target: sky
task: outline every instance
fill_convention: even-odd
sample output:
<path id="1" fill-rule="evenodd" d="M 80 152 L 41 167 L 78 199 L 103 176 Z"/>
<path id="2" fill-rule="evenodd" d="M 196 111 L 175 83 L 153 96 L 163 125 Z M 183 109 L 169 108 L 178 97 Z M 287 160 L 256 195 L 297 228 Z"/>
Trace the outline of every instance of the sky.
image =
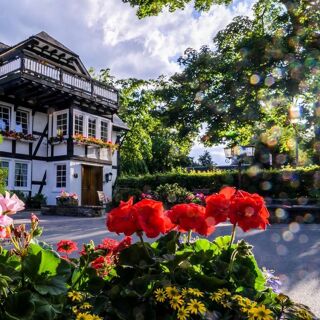
<path id="1" fill-rule="evenodd" d="M 135 9 L 119 0 L 0 0 L 0 42 L 12 45 L 42 31 L 46 32 L 79 55 L 87 68 L 92 67 L 96 70 L 104 68 L 110 68 L 112 74 L 118 78 L 127 78 L 131 77 L 147 79 L 156 78 L 161 75 L 170 75 L 180 70 L 176 60 L 189 47 L 199 49 L 203 44 L 212 47 L 212 39 L 218 31 L 224 28 L 236 15 L 251 15 L 254 0 L 236 0 L 232 6 L 213 6 L 209 12 L 199 14 L 194 11 L 191 5 L 184 10 L 173 13 L 164 12 L 157 17 L 151 17 L 140 20 L 135 16 Z M 218 164 L 224 164 L 223 150 L 221 146 L 208 149 Z M 196 158 L 203 152 L 203 146 L 196 142 L 190 154 Z"/>

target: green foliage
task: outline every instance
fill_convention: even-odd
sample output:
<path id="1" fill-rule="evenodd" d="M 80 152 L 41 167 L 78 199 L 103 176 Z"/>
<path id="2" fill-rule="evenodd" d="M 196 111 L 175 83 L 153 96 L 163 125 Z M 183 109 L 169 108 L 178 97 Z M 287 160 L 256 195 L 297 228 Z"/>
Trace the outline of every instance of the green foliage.
<path id="1" fill-rule="evenodd" d="M 169 184 L 159 185 L 155 190 L 155 194 L 154 192 L 155 197 L 157 200 L 163 202 L 166 206 L 171 205 L 188 202 L 187 201 L 187 197 L 193 195 L 186 188 L 180 187 L 178 183 L 173 183 L 175 184 Z"/>
<path id="2" fill-rule="evenodd" d="M 305 0 L 288 1 L 276 0 L 259 0 L 255 5 L 253 18 L 243 17 L 236 17 L 225 29 L 220 31 L 214 39 L 214 52 L 205 46 L 199 50 L 187 49 L 179 61 L 183 71 L 172 76 L 168 81 L 160 82 L 159 95 L 163 100 L 162 114 L 168 125 L 176 127 L 182 137 L 188 134 L 200 132 L 201 124 L 206 123 L 206 131 L 202 138 L 203 142 L 208 145 L 221 143 L 242 144 L 257 142 L 261 143 L 273 154 L 284 152 L 293 154 L 295 147 L 295 136 L 298 136 L 300 147 L 305 148 L 319 160 L 319 115 L 317 111 L 319 88 L 318 82 L 319 74 L 319 40 L 320 14 L 316 3 Z M 292 124 L 290 108 L 297 103 L 301 110 L 300 121 L 296 124 Z"/>
<path id="3" fill-rule="evenodd" d="M 5 184 L 6 178 L 8 173 L 6 169 L 4 169 L 0 168 L 0 194 L 4 194 L 5 190 L 6 190 L 6 186 Z"/>
<path id="4" fill-rule="evenodd" d="M 183 10 L 192 0 L 158 0 L 154 1 L 146 0 L 121 0 L 125 3 L 129 3 L 133 7 L 138 7 L 137 11 L 137 15 L 140 19 L 149 16 L 153 16 L 157 15 L 162 12 L 164 8 L 168 8 L 169 12 L 173 12 L 177 10 Z M 205 11 L 209 10 L 212 5 L 217 4 L 224 4 L 226 5 L 232 3 L 232 0 L 196 0 L 194 3 L 194 8 L 199 11 Z"/>
<path id="5" fill-rule="evenodd" d="M 33 196 L 29 197 L 27 197 L 25 201 L 26 201 L 26 206 L 27 208 L 40 209 L 42 205 L 43 206 L 46 205 L 47 201 L 47 197 L 44 194 L 38 193 Z"/>
<path id="6" fill-rule="evenodd" d="M 305 197 L 313 199 L 320 199 L 320 168 L 316 166 L 305 168 L 289 169 L 291 168 L 280 169 L 262 170 L 254 166 L 244 172 L 242 178 L 242 188 L 253 193 L 255 192 L 265 197 L 280 198 L 294 198 Z M 190 191 L 194 189 L 209 189 L 210 192 L 218 192 L 224 185 L 237 185 L 238 172 L 230 170 L 216 170 L 205 172 L 175 173 L 177 172 L 151 175 L 119 177 L 118 182 L 118 188 L 125 187 L 129 194 L 128 188 L 132 188 L 140 190 L 155 190 L 159 184 L 171 184 L 176 183 Z"/>

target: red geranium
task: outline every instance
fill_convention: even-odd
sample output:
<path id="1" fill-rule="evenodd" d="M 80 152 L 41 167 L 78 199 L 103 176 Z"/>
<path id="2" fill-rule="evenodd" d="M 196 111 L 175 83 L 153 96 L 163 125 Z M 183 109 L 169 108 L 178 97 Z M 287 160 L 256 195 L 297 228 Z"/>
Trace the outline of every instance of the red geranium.
<path id="1" fill-rule="evenodd" d="M 236 224 L 241 227 L 243 231 L 247 231 L 254 228 L 262 229 L 266 229 L 268 222 L 269 213 L 267 209 L 263 198 L 257 194 L 251 194 L 244 191 L 238 190 L 235 194 L 231 200 L 230 207 L 230 222 L 235 225 Z"/>
<path id="2" fill-rule="evenodd" d="M 168 215 L 173 223 L 178 225 L 179 231 L 183 232 L 192 231 L 192 230 L 202 235 L 206 236 L 211 234 L 214 230 L 214 226 L 211 224 L 209 219 L 207 219 L 205 207 L 192 203 L 188 204 L 180 204 L 173 206 L 171 210 L 169 210 Z"/>
<path id="3" fill-rule="evenodd" d="M 121 201 L 119 207 L 112 209 L 107 218 L 107 227 L 109 231 L 118 233 L 123 233 L 128 236 L 132 235 L 135 232 L 139 230 L 137 226 L 136 221 L 133 216 L 133 196 L 126 202 Z"/>
<path id="4" fill-rule="evenodd" d="M 62 240 L 57 243 L 57 251 L 69 254 L 77 250 L 78 250 L 77 244 L 74 242 L 70 240 Z"/>
<path id="5" fill-rule="evenodd" d="M 224 187 L 224 188 L 220 190 L 219 194 L 213 194 L 207 197 L 206 200 L 206 213 L 210 220 L 212 220 L 212 223 L 215 224 L 226 221 L 229 217 L 229 211 L 230 201 L 231 199 L 234 195 L 236 191 L 234 188 L 230 187 Z"/>
<path id="6" fill-rule="evenodd" d="M 133 207 L 134 212 L 134 216 L 136 220 L 139 227 L 139 231 L 143 231 L 146 233 L 147 237 L 152 238 L 157 237 L 161 233 L 166 233 L 169 229 L 173 227 L 165 213 L 162 202 L 156 201 L 149 199 L 143 199 L 135 204 Z"/>

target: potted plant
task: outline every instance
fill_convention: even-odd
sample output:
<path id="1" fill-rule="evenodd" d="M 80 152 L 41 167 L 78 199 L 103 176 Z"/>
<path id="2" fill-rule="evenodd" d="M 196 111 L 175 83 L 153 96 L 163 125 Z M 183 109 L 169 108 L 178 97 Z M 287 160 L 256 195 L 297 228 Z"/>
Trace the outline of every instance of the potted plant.
<path id="1" fill-rule="evenodd" d="M 56 200 L 57 206 L 78 206 L 78 195 L 75 193 L 69 193 L 63 190 L 62 190 L 58 196 L 57 195 Z"/>

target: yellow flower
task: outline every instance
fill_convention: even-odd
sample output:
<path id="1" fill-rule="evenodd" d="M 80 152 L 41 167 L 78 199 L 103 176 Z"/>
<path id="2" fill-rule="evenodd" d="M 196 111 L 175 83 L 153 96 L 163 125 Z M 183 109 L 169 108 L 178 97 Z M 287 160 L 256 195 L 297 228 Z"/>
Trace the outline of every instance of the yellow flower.
<path id="1" fill-rule="evenodd" d="M 165 290 L 168 297 L 169 298 L 173 298 L 171 297 L 175 296 L 179 295 L 179 292 L 177 288 L 175 287 L 166 287 L 166 289 Z"/>
<path id="2" fill-rule="evenodd" d="M 212 301 L 219 302 L 222 300 L 222 295 L 220 293 L 216 292 L 214 294 L 213 292 L 210 296 L 210 298 Z"/>
<path id="3" fill-rule="evenodd" d="M 177 319 L 180 320 L 186 320 L 189 316 L 189 311 L 183 307 L 182 307 L 178 309 L 177 314 Z"/>
<path id="4" fill-rule="evenodd" d="M 173 296 L 170 300 L 170 304 L 173 309 L 175 310 L 180 308 L 180 307 L 183 303 L 183 301 L 181 295 L 176 295 L 178 296 Z"/>
<path id="5" fill-rule="evenodd" d="M 103 318 L 102 318 L 97 315 L 91 315 L 91 320 L 103 320 Z"/>
<path id="6" fill-rule="evenodd" d="M 197 297 L 203 297 L 204 293 L 199 290 L 195 288 L 189 288 L 188 291 L 189 293 Z"/>
<path id="7" fill-rule="evenodd" d="M 71 308 L 73 313 L 76 314 L 80 311 L 78 310 L 77 306 L 74 306 Z"/>
<path id="8" fill-rule="evenodd" d="M 272 311 L 268 309 L 266 309 L 264 305 L 263 305 L 256 307 L 252 308 L 249 312 L 249 315 L 253 316 L 256 320 L 272 320 L 274 319 L 272 315 Z"/>
<path id="9" fill-rule="evenodd" d="M 231 296 L 230 290 L 229 292 L 227 289 L 223 288 L 224 289 L 219 289 L 218 292 L 219 293 L 222 295 L 227 296 Z"/>
<path id="10" fill-rule="evenodd" d="M 159 288 L 154 291 L 156 301 L 160 302 L 164 302 L 166 299 L 166 293 L 164 289 Z"/>
<path id="11" fill-rule="evenodd" d="M 187 310 L 191 312 L 190 313 L 196 314 L 201 313 L 205 313 L 206 309 L 205 305 L 201 302 L 195 299 L 190 299 L 190 301 L 187 306 Z"/>
<path id="12" fill-rule="evenodd" d="M 79 307 L 82 309 L 86 309 L 84 310 L 88 309 L 91 309 L 92 307 L 93 306 L 89 303 L 87 302 L 85 302 Z"/>
<path id="13" fill-rule="evenodd" d="M 83 297 L 83 295 L 79 292 L 75 291 L 71 291 L 69 292 L 68 293 L 68 297 L 73 301 L 81 301 Z"/>
<path id="14" fill-rule="evenodd" d="M 188 288 L 183 288 L 182 291 L 182 296 L 185 297 L 187 296 L 189 292 Z"/>
<path id="15" fill-rule="evenodd" d="M 91 320 L 92 318 L 90 314 L 86 313 L 78 313 L 76 317 L 76 320 Z"/>

